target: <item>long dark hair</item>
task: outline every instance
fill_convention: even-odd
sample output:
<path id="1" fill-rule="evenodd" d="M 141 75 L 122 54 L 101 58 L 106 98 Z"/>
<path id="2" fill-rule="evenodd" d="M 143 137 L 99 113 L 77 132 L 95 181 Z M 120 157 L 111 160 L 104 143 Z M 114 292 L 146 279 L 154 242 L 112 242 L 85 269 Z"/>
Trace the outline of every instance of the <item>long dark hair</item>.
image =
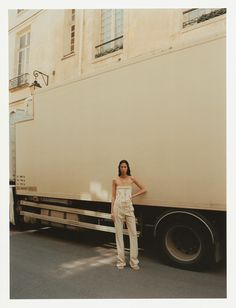
<path id="1" fill-rule="evenodd" d="M 118 167 L 118 173 L 119 177 L 121 174 L 120 167 L 122 163 L 125 163 L 127 166 L 127 175 L 130 176 L 131 176 L 131 173 L 129 164 L 127 160 L 121 160 Z"/>

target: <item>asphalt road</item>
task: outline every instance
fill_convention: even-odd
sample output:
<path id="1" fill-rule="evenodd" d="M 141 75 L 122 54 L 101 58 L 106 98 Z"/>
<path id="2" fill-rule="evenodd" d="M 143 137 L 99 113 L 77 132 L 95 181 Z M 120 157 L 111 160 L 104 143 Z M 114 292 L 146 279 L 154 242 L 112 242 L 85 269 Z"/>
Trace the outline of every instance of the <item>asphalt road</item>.
<path id="1" fill-rule="evenodd" d="M 139 255 L 141 270 L 135 271 L 128 267 L 123 270 L 119 270 L 115 267 L 116 259 L 116 252 L 113 234 L 86 230 L 76 231 L 46 228 L 42 229 L 11 230 L 10 235 L 10 299 L 91 299 L 98 298 L 102 299 L 129 298 L 226 298 L 226 275 L 225 264 L 222 264 L 215 269 L 207 272 L 195 272 L 178 269 L 166 265 L 157 260 L 152 251 L 151 247 L 147 246 L 140 250 Z M 129 252 L 127 248 L 127 257 Z"/>

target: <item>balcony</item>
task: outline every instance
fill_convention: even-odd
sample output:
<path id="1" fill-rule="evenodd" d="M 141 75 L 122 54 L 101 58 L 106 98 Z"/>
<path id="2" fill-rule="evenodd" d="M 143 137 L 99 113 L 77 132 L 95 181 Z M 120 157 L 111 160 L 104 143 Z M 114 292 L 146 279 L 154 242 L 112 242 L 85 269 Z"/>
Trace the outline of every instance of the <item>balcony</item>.
<path id="1" fill-rule="evenodd" d="M 95 46 L 96 51 L 95 58 L 98 58 L 106 55 L 110 53 L 112 53 L 121 49 L 123 49 L 123 35 L 108 41 L 99 45 Z"/>
<path id="2" fill-rule="evenodd" d="M 226 10 L 225 8 L 221 8 L 219 9 L 191 9 L 183 13 L 185 21 L 183 23 L 183 28 L 206 21 L 207 20 L 217 17 L 221 15 L 226 14 Z"/>
<path id="3" fill-rule="evenodd" d="M 27 73 L 20 75 L 10 80 L 9 81 L 9 90 L 14 90 L 18 88 L 24 87 L 29 85 L 29 74 Z"/>

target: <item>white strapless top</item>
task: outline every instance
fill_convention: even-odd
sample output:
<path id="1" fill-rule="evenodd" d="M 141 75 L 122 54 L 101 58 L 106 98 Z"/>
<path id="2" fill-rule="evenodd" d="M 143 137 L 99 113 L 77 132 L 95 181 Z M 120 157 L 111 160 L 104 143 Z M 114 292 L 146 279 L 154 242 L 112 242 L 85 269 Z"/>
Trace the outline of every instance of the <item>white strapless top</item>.
<path id="1" fill-rule="evenodd" d="M 116 190 L 116 200 L 121 202 L 125 202 L 130 201 L 130 199 L 132 195 L 132 186 L 130 185 L 117 185 Z"/>

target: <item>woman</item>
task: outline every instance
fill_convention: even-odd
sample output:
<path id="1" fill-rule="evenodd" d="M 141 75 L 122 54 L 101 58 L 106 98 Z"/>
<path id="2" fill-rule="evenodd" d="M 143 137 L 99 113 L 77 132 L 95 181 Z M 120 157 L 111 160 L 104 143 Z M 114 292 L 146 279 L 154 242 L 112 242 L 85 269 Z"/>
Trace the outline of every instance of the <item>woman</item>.
<path id="1" fill-rule="evenodd" d="M 127 226 L 130 242 L 130 266 L 135 270 L 139 270 L 138 251 L 138 244 L 137 237 L 136 224 L 132 199 L 146 192 L 146 190 L 131 174 L 129 164 L 126 160 L 122 160 L 119 164 L 118 169 L 118 177 L 112 181 L 112 198 L 111 215 L 113 222 L 114 220 L 116 235 L 116 241 L 118 257 L 117 264 L 118 269 L 123 269 L 126 265 L 124 248 L 123 233 L 123 224 L 125 221 Z M 136 184 L 140 191 L 132 195 L 132 183 Z"/>

